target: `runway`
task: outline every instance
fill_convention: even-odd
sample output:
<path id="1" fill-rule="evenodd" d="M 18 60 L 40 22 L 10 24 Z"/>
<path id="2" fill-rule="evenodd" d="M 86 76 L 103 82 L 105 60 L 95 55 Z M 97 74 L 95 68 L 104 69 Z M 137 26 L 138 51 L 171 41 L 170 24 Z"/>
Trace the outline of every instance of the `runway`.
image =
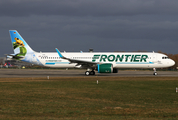
<path id="1" fill-rule="evenodd" d="M 55 69 L 0 69 L 0 78 L 14 78 L 31 77 L 48 77 L 46 76 L 55 77 L 80 77 L 84 76 L 85 70 L 81 70 L 75 69 L 77 70 L 71 69 L 73 70 Z M 96 74 L 95 76 L 101 77 L 103 76 L 108 77 L 106 76 L 113 77 L 111 76 L 116 77 L 153 77 L 153 71 L 146 71 L 128 70 L 120 70 L 122 71 L 118 71 L 118 73 L 110 73 L 112 74 L 106 73 L 103 74 L 95 72 L 97 73 Z M 178 71 L 157 71 L 158 75 L 156 76 L 163 77 L 178 77 Z"/>

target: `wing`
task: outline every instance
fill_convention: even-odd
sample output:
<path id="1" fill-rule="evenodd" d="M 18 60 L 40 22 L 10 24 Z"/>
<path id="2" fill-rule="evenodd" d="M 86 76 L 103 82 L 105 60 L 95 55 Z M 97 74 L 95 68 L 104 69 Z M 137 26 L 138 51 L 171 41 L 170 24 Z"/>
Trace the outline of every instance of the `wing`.
<path id="1" fill-rule="evenodd" d="M 102 64 L 100 63 L 94 62 L 81 60 L 71 59 L 63 56 L 57 48 L 56 49 L 56 50 L 60 58 L 61 57 L 63 59 L 65 59 L 69 61 L 71 62 L 69 63 L 77 63 L 77 65 L 75 66 L 82 65 L 84 67 L 91 67 L 92 68 L 97 66 L 97 64 Z"/>

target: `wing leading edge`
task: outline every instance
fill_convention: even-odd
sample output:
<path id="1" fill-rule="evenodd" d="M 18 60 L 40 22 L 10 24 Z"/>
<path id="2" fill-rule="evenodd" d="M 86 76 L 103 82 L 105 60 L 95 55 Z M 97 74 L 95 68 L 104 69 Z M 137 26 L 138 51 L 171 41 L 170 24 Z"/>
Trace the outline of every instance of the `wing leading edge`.
<path id="1" fill-rule="evenodd" d="M 99 63 L 89 61 L 79 60 L 68 58 L 63 56 L 60 51 L 56 48 L 56 50 L 60 58 L 65 59 L 69 61 L 70 61 L 70 65 L 72 63 L 77 63 L 77 65 L 75 66 L 81 65 L 87 67 L 96 67 L 97 65 L 98 64 L 102 64 L 100 63 Z"/>

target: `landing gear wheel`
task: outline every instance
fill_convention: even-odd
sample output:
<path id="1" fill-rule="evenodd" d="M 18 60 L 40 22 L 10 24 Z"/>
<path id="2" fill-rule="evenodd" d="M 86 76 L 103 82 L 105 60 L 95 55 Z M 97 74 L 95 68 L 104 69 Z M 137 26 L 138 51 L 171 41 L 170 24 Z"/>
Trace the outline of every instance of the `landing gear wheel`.
<path id="1" fill-rule="evenodd" d="M 154 73 L 152 74 L 156 76 L 157 75 L 156 68 L 153 68 Z"/>
<path id="2" fill-rule="evenodd" d="M 157 74 L 157 73 L 156 71 L 155 73 L 152 74 L 156 76 Z"/>
<path id="3" fill-rule="evenodd" d="M 88 72 L 87 70 L 85 73 L 86 76 L 89 76 L 90 74 L 89 70 Z"/>
<path id="4" fill-rule="evenodd" d="M 90 74 L 91 75 L 95 75 L 95 71 L 91 71 Z"/>

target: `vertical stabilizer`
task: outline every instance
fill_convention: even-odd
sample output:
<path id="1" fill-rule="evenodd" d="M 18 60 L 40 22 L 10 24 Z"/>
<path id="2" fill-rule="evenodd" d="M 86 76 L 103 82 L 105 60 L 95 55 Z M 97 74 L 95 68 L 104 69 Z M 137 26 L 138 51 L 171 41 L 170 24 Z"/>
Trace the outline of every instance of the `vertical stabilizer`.
<path id="1" fill-rule="evenodd" d="M 33 53 L 34 52 L 26 42 L 16 30 L 9 30 L 12 43 L 13 48 L 14 50 L 14 54 L 18 56 L 24 56 L 28 53 L 29 55 L 29 53 Z"/>
<path id="2" fill-rule="evenodd" d="M 25 62 L 26 62 L 33 64 L 40 65 L 44 66 L 43 65 L 40 61 L 36 56 L 36 52 L 31 49 L 31 48 L 21 36 L 16 30 L 9 30 L 12 43 L 12 46 L 14 50 L 14 54 L 16 55 L 9 55 L 11 56 L 15 59 L 24 61 Z"/>

